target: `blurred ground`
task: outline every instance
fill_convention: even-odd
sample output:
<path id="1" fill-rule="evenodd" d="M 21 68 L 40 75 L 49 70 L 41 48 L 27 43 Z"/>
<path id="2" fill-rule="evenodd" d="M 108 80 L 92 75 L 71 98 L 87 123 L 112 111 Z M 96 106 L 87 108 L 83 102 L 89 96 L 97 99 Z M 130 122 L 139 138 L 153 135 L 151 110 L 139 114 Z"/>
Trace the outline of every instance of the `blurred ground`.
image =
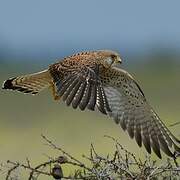
<path id="1" fill-rule="evenodd" d="M 57 145 L 61 146 L 68 152 L 80 158 L 82 154 L 89 152 L 90 144 L 93 143 L 98 151 L 102 153 L 111 153 L 114 149 L 111 142 L 103 137 L 105 135 L 109 135 L 119 139 L 123 146 L 140 156 L 140 153 L 144 153 L 144 148 L 139 149 L 135 142 L 128 137 L 128 135 L 109 118 L 96 112 L 81 112 L 65 106 L 62 102 L 54 102 L 48 90 L 36 96 L 26 95 L 8 91 L 3 91 L 1 88 L 0 93 L 0 146 L 1 162 L 6 161 L 7 159 L 23 161 L 27 156 L 33 163 L 37 163 L 40 161 L 46 159 L 45 153 L 50 155 L 57 154 L 44 145 L 40 135 L 44 134 L 55 141 Z M 137 79 L 147 98 L 151 104 L 168 127 L 171 124 L 179 121 L 180 108 L 180 83 L 179 79 L 180 75 L 180 58 L 163 55 L 160 55 L 141 57 L 140 59 L 136 58 L 128 64 L 129 59 L 125 59 L 123 63 L 123 67 L 130 72 Z M 12 63 L 3 61 L 0 65 L 0 83 L 3 83 L 4 79 L 22 74 L 34 72 L 44 68 L 48 63 L 37 62 L 33 65 L 29 62 L 14 62 Z M 177 136 L 180 137 L 180 126 L 176 126 L 169 129 Z M 141 58 L 147 59 L 147 61 L 141 61 Z"/>

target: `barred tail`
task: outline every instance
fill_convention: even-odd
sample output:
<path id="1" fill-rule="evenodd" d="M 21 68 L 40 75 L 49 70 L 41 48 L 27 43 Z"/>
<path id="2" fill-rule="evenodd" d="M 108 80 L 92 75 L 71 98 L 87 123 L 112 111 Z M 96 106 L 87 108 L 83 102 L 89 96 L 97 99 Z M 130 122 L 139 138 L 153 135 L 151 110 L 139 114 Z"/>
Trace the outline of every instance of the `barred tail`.
<path id="1" fill-rule="evenodd" d="M 4 89 L 15 90 L 25 93 L 36 94 L 44 89 L 49 87 L 51 85 L 52 81 L 51 77 L 48 70 L 46 70 L 36 73 L 22 76 L 11 78 L 5 81 L 2 88 Z"/>

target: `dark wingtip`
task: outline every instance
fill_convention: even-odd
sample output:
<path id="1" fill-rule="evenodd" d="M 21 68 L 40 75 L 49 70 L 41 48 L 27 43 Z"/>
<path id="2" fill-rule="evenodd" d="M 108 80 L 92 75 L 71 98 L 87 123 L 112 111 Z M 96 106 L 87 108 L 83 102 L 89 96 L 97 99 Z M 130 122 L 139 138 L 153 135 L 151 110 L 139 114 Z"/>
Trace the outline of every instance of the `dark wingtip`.
<path id="1" fill-rule="evenodd" d="M 16 78 L 12 78 L 10 79 L 9 79 L 5 81 L 4 82 L 2 88 L 3 89 L 14 89 L 14 85 L 13 87 L 12 81 Z"/>
<path id="2" fill-rule="evenodd" d="M 161 152 L 155 152 L 155 153 L 159 159 L 162 159 Z"/>

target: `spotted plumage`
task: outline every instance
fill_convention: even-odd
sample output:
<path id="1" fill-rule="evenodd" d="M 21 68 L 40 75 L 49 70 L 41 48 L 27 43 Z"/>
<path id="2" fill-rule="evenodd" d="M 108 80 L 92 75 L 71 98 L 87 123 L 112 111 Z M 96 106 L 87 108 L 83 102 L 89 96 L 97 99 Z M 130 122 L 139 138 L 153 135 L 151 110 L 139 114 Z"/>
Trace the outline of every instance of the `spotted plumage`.
<path id="1" fill-rule="evenodd" d="M 54 64 L 50 65 L 48 69 L 37 73 L 9 79 L 4 82 L 3 88 L 21 91 L 26 93 L 36 94 L 49 86 L 52 90 L 52 93 L 55 100 L 63 100 L 67 106 L 71 106 L 75 109 L 78 108 L 82 110 L 88 109 L 93 111 L 93 110 L 97 109 L 102 113 L 108 115 L 113 118 L 115 122 L 121 126 L 123 130 L 127 131 L 130 137 L 135 139 L 140 148 L 143 144 L 149 154 L 153 150 L 160 159 L 161 157 L 161 150 L 169 156 L 175 158 L 180 153 L 180 149 L 178 145 L 180 142 L 167 128 L 154 111 L 147 101 L 143 92 L 138 84 L 128 72 L 120 68 L 116 67 L 116 64 L 121 63 L 121 60 L 119 54 L 113 51 L 107 50 L 102 50 L 100 51 L 94 51 L 78 53 L 67 57 Z"/>

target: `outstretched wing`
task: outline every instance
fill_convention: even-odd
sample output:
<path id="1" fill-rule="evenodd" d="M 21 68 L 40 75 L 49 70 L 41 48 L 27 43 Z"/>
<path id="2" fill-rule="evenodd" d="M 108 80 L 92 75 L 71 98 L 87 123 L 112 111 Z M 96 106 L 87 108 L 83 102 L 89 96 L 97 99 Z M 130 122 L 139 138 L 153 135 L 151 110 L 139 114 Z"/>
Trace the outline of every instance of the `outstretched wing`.
<path id="1" fill-rule="evenodd" d="M 72 104 L 72 107 L 76 109 L 78 106 L 82 111 L 86 108 L 93 110 L 94 110 L 96 106 L 102 114 L 106 114 L 111 111 L 108 104 L 102 84 L 99 78 L 99 66 L 97 65 L 93 65 L 92 67 L 88 67 L 84 66 L 81 68 L 73 69 L 69 69 L 65 72 L 63 73 L 67 75 L 62 75 L 62 70 L 64 69 L 59 68 L 59 69 L 51 67 L 50 72 L 53 78 L 56 88 L 56 92 L 57 96 L 61 97 L 66 103 L 68 106 Z"/>
<path id="2" fill-rule="evenodd" d="M 125 71 L 120 69 L 114 68 L 113 70 L 116 77 L 112 78 L 110 85 L 106 85 L 104 88 L 105 92 L 111 111 L 109 114 L 115 121 L 118 125 L 119 123 L 123 129 L 123 130 L 127 130 L 130 137 L 135 139 L 138 145 L 141 147 L 143 143 L 148 153 L 151 153 L 151 147 L 160 159 L 161 155 L 160 149 L 166 153 L 167 155 L 175 158 L 175 152 L 180 153 L 180 149 L 177 145 L 180 141 L 171 134 L 171 133 L 163 123 L 151 107 L 146 100 L 144 95 L 142 91 L 138 85 L 132 77 Z M 119 79 L 119 81 L 117 77 L 121 78 Z M 118 81 L 122 83 L 118 83 Z"/>

